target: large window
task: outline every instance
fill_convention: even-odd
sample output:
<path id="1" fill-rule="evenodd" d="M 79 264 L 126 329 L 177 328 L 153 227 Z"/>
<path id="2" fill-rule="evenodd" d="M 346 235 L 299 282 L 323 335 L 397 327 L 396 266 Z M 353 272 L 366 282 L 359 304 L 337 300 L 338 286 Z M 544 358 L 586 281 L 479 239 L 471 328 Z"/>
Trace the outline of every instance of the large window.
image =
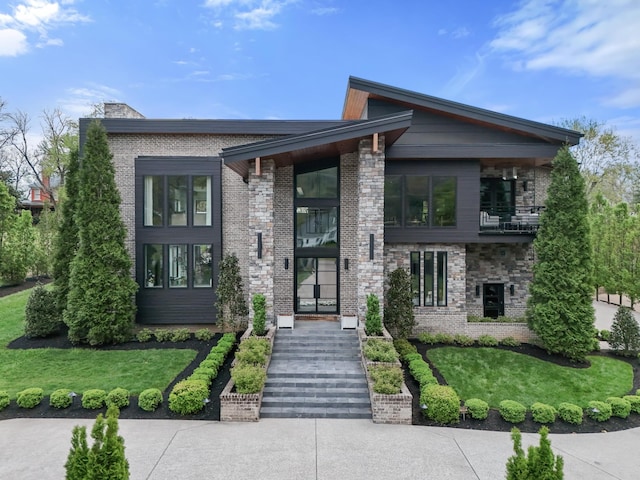
<path id="1" fill-rule="evenodd" d="M 311 247 L 336 247 L 338 244 L 337 231 L 338 233 L 338 207 L 332 207 L 325 208 L 321 207 L 316 207 L 300 206 L 296 208 L 296 246 L 300 248 Z"/>
<path id="2" fill-rule="evenodd" d="M 193 285 L 195 288 L 212 287 L 213 270 L 212 259 L 212 245 L 193 245 Z"/>
<path id="3" fill-rule="evenodd" d="M 168 179 L 169 203 L 169 225 L 176 226 L 187 226 L 187 176 L 169 176 Z"/>
<path id="4" fill-rule="evenodd" d="M 515 181 L 510 179 L 506 180 L 499 178 L 482 178 L 480 185 L 481 189 L 480 204 L 480 210 L 486 212 L 493 216 L 500 216 L 503 221 L 510 221 L 511 215 L 515 214 Z"/>
<path id="5" fill-rule="evenodd" d="M 164 207 L 163 203 L 164 199 L 164 177 L 160 176 L 144 176 L 144 226 L 163 226 L 163 215 Z"/>
<path id="6" fill-rule="evenodd" d="M 143 184 L 144 192 L 143 196 L 144 204 L 143 225 L 156 227 L 173 226 L 212 226 L 212 176 L 194 176 L 178 175 L 166 176 L 150 175 L 144 177 Z"/>
<path id="7" fill-rule="evenodd" d="M 437 252 L 437 306 L 447 306 L 447 252 Z"/>
<path id="8" fill-rule="evenodd" d="M 164 284 L 164 257 L 163 246 L 159 244 L 148 244 L 144 246 L 145 274 L 145 288 L 162 288 Z"/>
<path id="9" fill-rule="evenodd" d="M 187 245 L 181 245 L 169 245 L 169 288 L 186 288 L 188 280 L 187 265 Z"/>
<path id="10" fill-rule="evenodd" d="M 422 306 L 447 306 L 447 252 L 441 251 L 437 252 L 427 251 L 422 254 L 423 264 L 423 268 L 421 268 L 421 252 L 410 252 L 410 270 L 412 297 L 414 306 L 420 306 L 422 297 Z M 420 272 L 424 272 L 423 278 Z"/>
<path id="11" fill-rule="evenodd" d="M 424 306 L 434 306 L 434 297 L 433 293 L 434 287 L 434 252 L 425 252 L 424 255 Z"/>
<path id="12" fill-rule="evenodd" d="M 392 175 L 386 175 L 385 180 L 385 205 L 384 218 L 385 226 L 392 227 L 425 227 L 429 228 L 452 227 L 456 226 L 457 210 L 457 178 L 453 176 Z"/>
<path id="13" fill-rule="evenodd" d="M 296 198 L 337 198 L 338 194 L 338 167 L 331 167 L 329 168 L 300 173 L 296 175 Z"/>
<path id="14" fill-rule="evenodd" d="M 193 199 L 194 225 L 199 226 L 211 226 L 212 222 L 211 193 L 211 177 L 207 176 L 193 176 Z"/>
<path id="15" fill-rule="evenodd" d="M 410 252 L 410 263 L 411 285 L 412 291 L 413 305 L 416 306 L 420 305 L 420 252 Z"/>

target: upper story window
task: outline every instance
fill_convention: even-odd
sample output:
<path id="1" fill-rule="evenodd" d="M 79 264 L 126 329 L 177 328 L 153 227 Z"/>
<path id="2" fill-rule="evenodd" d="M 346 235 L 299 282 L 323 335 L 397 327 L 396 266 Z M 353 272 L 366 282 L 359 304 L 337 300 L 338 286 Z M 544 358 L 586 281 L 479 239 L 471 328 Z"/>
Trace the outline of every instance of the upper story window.
<path id="1" fill-rule="evenodd" d="M 338 167 L 332 167 L 323 169 L 300 173 L 296 175 L 296 189 L 295 193 L 297 199 L 306 198 L 337 198 L 338 194 Z"/>
<path id="2" fill-rule="evenodd" d="M 33 191 L 33 200 L 36 201 L 42 200 L 41 189 L 39 188 L 34 188 Z"/>
<path id="3" fill-rule="evenodd" d="M 190 225 L 199 226 L 212 226 L 212 189 L 210 176 L 197 176 L 175 175 L 166 176 L 150 175 L 145 177 L 143 182 L 144 188 L 144 215 L 143 222 L 144 226 L 186 226 Z"/>
<path id="4" fill-rule="evenodd" d="M 456 217 L 457 179 L 453 176 L 392 175 L 385 175 L 385 196 L 384 217 L 385 227 L 424 227 L 431 228 L 456 226 Z"/>

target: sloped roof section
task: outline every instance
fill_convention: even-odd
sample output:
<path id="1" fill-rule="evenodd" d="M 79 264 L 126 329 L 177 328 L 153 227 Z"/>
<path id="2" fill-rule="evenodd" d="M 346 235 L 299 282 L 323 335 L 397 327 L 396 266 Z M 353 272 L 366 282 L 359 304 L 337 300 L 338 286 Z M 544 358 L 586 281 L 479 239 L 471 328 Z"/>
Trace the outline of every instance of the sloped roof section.
<path id="1" fill-rule="evenodd" d="M 408 109 L 423 109 L 469 122 L 506 130 L 541 139 L 558 144 L 577 145 L 582 134 L 579 132 L 525 119 L 451 101 L 351 76 L 349 80 L 342 115 L 343 120 L 353 120 L 363 118 L 366 114 L 366 107 L 368 99 L 377 99 L 389 101 L 402 105 Z"/>
<path id="2" fill-rule="evenodd" d="M 248 175 L 250 161 L 258 157 L 274 159 L 277 166 L 282 166 L 349 153 L 357 150 L 359 139 L 377 133 L 385 135 L 385 147 L 394 143 L 411 125 L 413 114 L 411 110 L 369 119 L 344 122 L 336 126 L 294 135 L 237 146 L 223 148 L 221 156 L 225 165 L 244 177 Z"/>

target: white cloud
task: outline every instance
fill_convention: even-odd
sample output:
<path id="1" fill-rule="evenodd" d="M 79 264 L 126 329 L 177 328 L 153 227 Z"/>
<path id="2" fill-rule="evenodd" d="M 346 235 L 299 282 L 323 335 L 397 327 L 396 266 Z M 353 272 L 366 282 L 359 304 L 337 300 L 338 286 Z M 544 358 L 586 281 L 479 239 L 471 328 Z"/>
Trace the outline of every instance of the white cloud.
<path id="1" fill-rule="evenodd" d="M 83 87 L 75 87 L 67 89 L 67 96 L 57 101 L 61 109 L 68 115 L 73 118 L 77 118 L 89 115 L 93 109 L 93 105 L 109 101 L 117 101 L 121 94 L 119 90 L 103 85 L 91 83 Z"/>
<path id="2" fill-rule="evenodd" d="M 637 31 L 640 24 L 640 3 L 636 0 L 611 0 L 605 3 L 594 0 L 526 0 L 517 10 L 497 19 L 498 36 L 490 43 L 494 50 L 507 53 L 514 67 L 535 70 L 555 69 L 577 74 L 617 79 L 629 84 L 623 92 L 606 99 L 605 103 L 628 107 L 640 105 L 640 36 Z"/>
<path id="3" fill-rule="evenodd" d="M 27 37 L 21 31 L 14 29 L 2 29 L 0 32 L 0 56 L 16 56 L 28 52 L 28 46 Z"/>
<path id="4" fill-rule="evenodd" d="M 468 29 L 464 27 L 460 27 L 458 28 L 452 32 L 452 37 L 456 39 L 462 38 L 466 37 L 470 35 L 470 33 Z"/>
<path id="5" fill-rule="evenodd" d="M 212 9 L 216 18 L 211 24 L 216 28 L 221 28 L 225 23 L 221 17 L 227 17 L 231 19 L 233 24 L 233 28 L 237 30 L 271 30 L 280 26 L 273 20 L 286 5 L 296 2 L 298 0 L 206 0 L 203 6 Z"/>
<path id="6" fill-rule="evenodd" d="M 312 9 L 311 12 L 312 14 L 320 16 L 336 14 L 340 11 L 338 8 L 334 7 L 317 7 L 319 8 Z"/>
<path id="7" fill-rule="evenodd" d="M 45 38 L 36 45 L 39 48 L 43 48 L 47 46 L 60 46 L 60 47 L 64 45 L 64 43 L 62 39 L 56 38 L 53 39 Z"/>

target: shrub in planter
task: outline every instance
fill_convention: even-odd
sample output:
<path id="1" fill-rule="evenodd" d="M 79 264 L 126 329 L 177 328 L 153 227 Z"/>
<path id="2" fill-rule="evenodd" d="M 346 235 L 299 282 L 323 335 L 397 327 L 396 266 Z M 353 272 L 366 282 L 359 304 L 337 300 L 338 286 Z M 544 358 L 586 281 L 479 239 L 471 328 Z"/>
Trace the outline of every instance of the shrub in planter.
<path id="1" fill-rule="evenodd" d="M 396 394 L 400 393 L 403 380 L 403 374 L 401 368 L 397 366 L 372 365 L 369 369 L 369 373 L 373 382 L 373 391 L 380 394 Z"/>
<path id="2" fill-rule="evenodd" d="M 174 330 L 173 331 L 171 335 L 171 341 L 176 342 L 183 342 L 188 340 L 191 338 L 191 334 L 189 330 L 186 328 L 178 328 Z"/>
<path id="3" fill-rule="evenodd" d="M 138 341 L 138 342 L 143 343 L 150 341 L 153 337 L 153 332 L 148 328 L 144 328 L 137 332 L 135 336 Z"/>
<path id="4" fill-rule="evenodd" d="M 437 333 L 435 336 L 436 343 L 446 344 L 449 345 L 453 345 L 454 343 L 454 336 L 446 333 Z"/>
<path id="5" fill-rule="evenodd" d="M 147 411 L 155 411 L 162 402 L 163 400 L 162 393 L 159 389 L 155 388 L 150 388 L 142 391 L 138 398 L 138 405 L 142 410 Z"/>
<path id="6" fill-rule="evenodd" d="M 264 386 L 266 379 L 266 371 L 261 366 L 248 364 L 239 364 L 231 369 L 231 376 L 234 381 L 237 392 L 241 394 L 251 394 L 260 392 Z"/>
<path id="7" fill-rule="evenodd" d="M 615 397 L 609 397 L 605 401 L 611 405 L 611 415 L 616 417 L 623 418 L 627 418 L 631 411 L 631 406 L 630 402 L 623 398 Z"/>
<path id="8" fill-rule="evenodd" d="M 465 401 L 465 405 L 472 419 L 483 420 L 488 417 L 489 405 L 488 403 L 480 399 L 476 398 L 470 398 Z"/>
<path id="9" fill-rule="evenodd" d="M 565 422 L 572 424 L 579 425 L 583 422 L 583 411 L 581 407 L 577 405 L 566 402 L 563 402 L 558 405 L 558 417 Z"/>
<path id="10" fill-rule="evenodd" d="M 382 323 L 380 315 L 380 308 L 378 296 L 374 294 L 367 294 L 367 310 L 365 318 L 365 331 L 368 336 L 378 336 L 382 335 Z"/>
<path id="11" fill-rule="evenodd" d="M 169 409 L 174 412 L 183 415 L 195 413 L 201 410 L 204 406 L 209 393 L 209 389 L 206 383 L 202 381 L 186 379 L 177 383 L 174 387 L 169 395 Z"/>
<path id="12" fill-rule="evenodd" d="M 129 400 L 130 392 L 126 389 L 118 387 L 108 392 L 105 402 L 108 407 L 114 405 L 120 409 L 129 406 L 130 401 Z"/>
<path id="13" fill-rule="evenodd" d="M 588 417 L 594 420 L 601 422 L 609 420 L 612 414 L 612 408 L 610 404 L 605 402 L 599 401 L 589 401 L 588 404 L 588 408 L 585 409 L 585 412 Z"/>
<path id="14" fill-rule="evenodd" d="M 0 411 L 9 406 L 10 402 L 10 398 L 8 392 L 4 391 L 5 390 L 0 390 Z"/>
<path id="15" fill-rule="evenodd" d="M 456 334 L 454 337 L 454 343 L 460 346 L 471 346 L 475 343 L 474 339 L 469 336 L 462 334 Z"/>
<path id="16" fill-rule="evenodd" d="M 485 347 L 494 347 L 498 345 L 498 341 L 495 337 L 488 335 L 482 335 L 477 339 L 478 345 Z"/>
<path id="17" fill-rule="evenodd" d="M 47 290 L 39 282 L 31 292 L 28 299 L 25 310 L 25 336 L 29 338 L 36 337 L 46 337 L 54 333 L 58 332 L 62 323 L 56 307 L 54 292 Z"/>
<path id="18" fill-rule="evenodd" d="M 556 420 L 557 410 L 553 406 L 539 402 L 535 402 L 531 407 L 532 417 L 535 422 L 540 423 L 552 423 Z"/>
<path id="19" fill-rule="evenodd" d="M 240 363 L 259 365 L 266 365 L 268 355 L 270 354 L 271 350 L 270 342 L 265 338 L 251 337 L 241 342 L 241 343 L 235 355 L 236 361 Z"/>
<path id="20" fill-rule="evenodd" d="M 401 359 L 405 361 L 405 356 L 410 354 L 417 353 L 417 348 L 406 339 L 394 339 L 393 344 Z"/>
<path id="21" fill-rule="evenodd" d="M 392 363 L 398 360 L 398 354 L 395 349 L 393 343 L 388 341 L 373 338 L 368 340 L 363 347 L 363 355 L 369 360 L 375 362 L 381 362 Z"/>
<path id="22" fill-rule="evenodd" d="M 51 393 L 49 400 L 50 406 L 55 408 L 62 409 L 69 407 L 73 403 L 73 398 L 71 394 L 71 390 L 67 389 L 57 389 Z"/>
<path id="23" fill-rule="evenodd" d="M 172 333 L 169 329 L 159 328 L 155 330 L 154 331 L 154 335 L 157 341 L 159 342 L 163 342 L 170 341 L 172 337 Z"/>
<path id="24" fill-rule="evenodd" d="M 623 399 L 627 400 L 630 404 L 630 411 L 637 414 L 640 414 L 640 396 L 634 395 L 627 395 L 622 397 Z"/>
<path id="25" fill-rule="evenodd" d="M 526 412 L 527 410 L 525 406 L 520 403 L 516 401 L 510 400 L 504 400 L 499 403 L 499 411 L 502 418 L 506 421 L 512 423 L 519 423 L 525 420 Z"/>
<path id="26" fill-rule="evenodd" d="M 429 345 L 432 345 L 438 343 L 437 339 L 435 334 L 427 333 L 422 333 L 418 335 L 418 340 L 422 343 Z"/>
<path id="27" fill-rule="evenodd" d="M 101 389 L 90 389 L 83 392 L 82 397 L 82 406 L 87 409 L 98 409 L 103 407 L 105 403 L 107 395 L 107 392 Z"/>
<path id="28" fill-rule="evenodd" d="M 454 390 L 450 386 L 436 385 L 428 385 L 421 390 L 420 401 L 421 405 L 425 405 L 426 409 L 423 412 L 428 418 L 442 424 L 451 424 L 459 422 L 460 410 L 460 399 Z"/>
<path id="29" fill-rule="evenodd" d="M 33 408 L 40 404 L 44 396 L 43 389 L 38 387 L 32 387 L 18 392 L 16 400 L 17 405 L 22 408 L 29 409 Z"/>
<path id="30" fill-rule="evenodd" d="M 516 339 L 513 337 L 506 337 L 499 341 L 499 344 L 504 346 L 511 347 L 517 347 L 521 345 L 521 342 Z"/>
<path id="31" fill-rule="evenodd" d="M 266 331 L 266 297 L 262 294 L 254 294 L 252 298 L 252 304 L 254 313 L 253 322 L 253 332 L 258 336 L 264 336 Z"/>
<path id="32" fill-rule="evenodd" d="M 213 337 L 213 333 L 208 329 L 207 328 L 203 328 L 198 330 L 194 333 L 194 336 L 197 340 L 202 341 L 209 341 Z"/>

